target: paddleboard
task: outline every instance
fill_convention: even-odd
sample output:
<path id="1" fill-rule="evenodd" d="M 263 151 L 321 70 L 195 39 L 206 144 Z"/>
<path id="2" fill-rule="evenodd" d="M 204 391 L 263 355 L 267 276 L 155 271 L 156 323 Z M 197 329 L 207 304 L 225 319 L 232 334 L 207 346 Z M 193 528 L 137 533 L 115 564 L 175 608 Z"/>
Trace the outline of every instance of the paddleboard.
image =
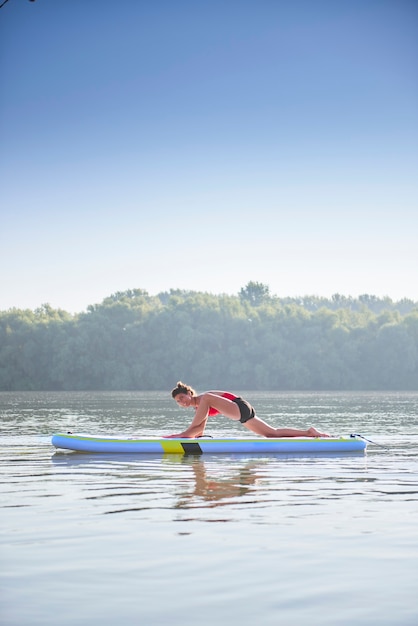
<path id="1" fill-rule="evenodd" d="M 302 437 L 288 438 L 265 438 L 257 437 L 223 438 L 202 437 L 197 439 L 179 438 L 175 439 L 155 438 L 140 438 L 121 436 L 107 436 L 78 433 L 57 433 L 52 436 L 51 444 L 56 448 L 75 451 L 99 453 L 112 453 L 167 454 L 190 455 L 233 453 L 275 454 L 280 453 L 339 453 L 364 451 L 367 445 L 366 441 L 357 436 L 321 438 L 306 438 Z"/>

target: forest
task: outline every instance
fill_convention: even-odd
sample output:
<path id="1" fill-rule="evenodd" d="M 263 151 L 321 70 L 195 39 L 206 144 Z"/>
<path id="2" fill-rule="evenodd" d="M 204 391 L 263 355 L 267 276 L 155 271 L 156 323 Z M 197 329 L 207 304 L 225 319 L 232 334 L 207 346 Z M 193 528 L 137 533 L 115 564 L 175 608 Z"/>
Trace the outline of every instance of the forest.
<path id="1" fill-rule="evenodd" d="M 418 303 L 405 299 L 397 302 L 369 295 L 353 298 L 336 294 L 329 299 L 319 297 L 281 298 L 270 295 L 269 286 L 251 281 L 236 295 L 214 294 L 175 289 L 152 296 L 142 289 L 132 289 L 114 294 L 74 315 L 46 304 L 35 310 L 15 308 L 0 312 L 0 390 L 170 390 L 180 379 L 198 389 L 269 390 L 418 390 Z"/>

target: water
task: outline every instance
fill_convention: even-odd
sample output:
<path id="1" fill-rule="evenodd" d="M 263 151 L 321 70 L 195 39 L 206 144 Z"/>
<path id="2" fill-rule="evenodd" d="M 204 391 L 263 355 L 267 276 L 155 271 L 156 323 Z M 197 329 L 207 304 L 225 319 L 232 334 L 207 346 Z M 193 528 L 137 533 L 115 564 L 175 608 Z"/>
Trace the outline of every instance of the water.
<path id="1" fill-rule="evenodd" d="M 6 626 L 97 624 L 206 626 L 233 622 L 242 625 L 408 625 L 417 624 L 418 522 L 418 394 L 243 393 L 256 406 L 258 414 L 274 425 L 302 427 L 312 424 L 336 434 L 360 433 L 386 447 L 369 445 L 366 455 L 307 457 L 278 456 L 253 458 L 249 456 L 169 457 L 102 456 L 53 451 L 49 435 L 60 430 L 153 435 L 179 431 L 190 421 L 192 413 L 182 410 L 164 393 L 34 393 L 0 393 L 1 433 L 0 622 Z M 213 435 L 250 434 L 242 426 L 222 417 L 212 418 L 208 432 Z"/>

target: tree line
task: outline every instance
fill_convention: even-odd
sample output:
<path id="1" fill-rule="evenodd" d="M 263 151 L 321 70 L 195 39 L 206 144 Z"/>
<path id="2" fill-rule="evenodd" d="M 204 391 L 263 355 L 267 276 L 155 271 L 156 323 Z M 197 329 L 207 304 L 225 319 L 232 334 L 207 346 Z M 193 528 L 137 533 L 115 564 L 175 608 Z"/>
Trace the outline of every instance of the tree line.
<path id="1" fill-rule="evenodd" d="M 366 295 L 351 299 L 337 294 L 329 299 L 316 297 L 280 298 L 271 295 L 266 284 L 250 282 L 236 295 L 217 295 L 200 292 L 173 290 L 152 296 L 140 288 L 119 292 L 75 315 L 46 304 L 35 310 L 11 309 L 0 313 L 0 390 L 154 390 L 171 389 L 180 378 L 198 389 L 216 388 L 238 390 L 418 390 L 418 303 L 405 299 L 398 302 Z"/>

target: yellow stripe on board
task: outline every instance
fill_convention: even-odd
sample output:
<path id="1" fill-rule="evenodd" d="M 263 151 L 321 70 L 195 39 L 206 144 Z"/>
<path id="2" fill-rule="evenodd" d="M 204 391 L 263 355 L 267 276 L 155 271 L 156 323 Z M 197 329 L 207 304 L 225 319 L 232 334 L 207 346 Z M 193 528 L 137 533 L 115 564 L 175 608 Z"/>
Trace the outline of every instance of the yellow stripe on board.
<path id="1" fill-rule="evenodd" d="M 165 441 L 164 439 L 160 441 L 161 446 L 163 449 L 165 453 L 174 454 L 185 454 L 185 451 L 182 445 L 179 441 L 167 439 Z"/>

